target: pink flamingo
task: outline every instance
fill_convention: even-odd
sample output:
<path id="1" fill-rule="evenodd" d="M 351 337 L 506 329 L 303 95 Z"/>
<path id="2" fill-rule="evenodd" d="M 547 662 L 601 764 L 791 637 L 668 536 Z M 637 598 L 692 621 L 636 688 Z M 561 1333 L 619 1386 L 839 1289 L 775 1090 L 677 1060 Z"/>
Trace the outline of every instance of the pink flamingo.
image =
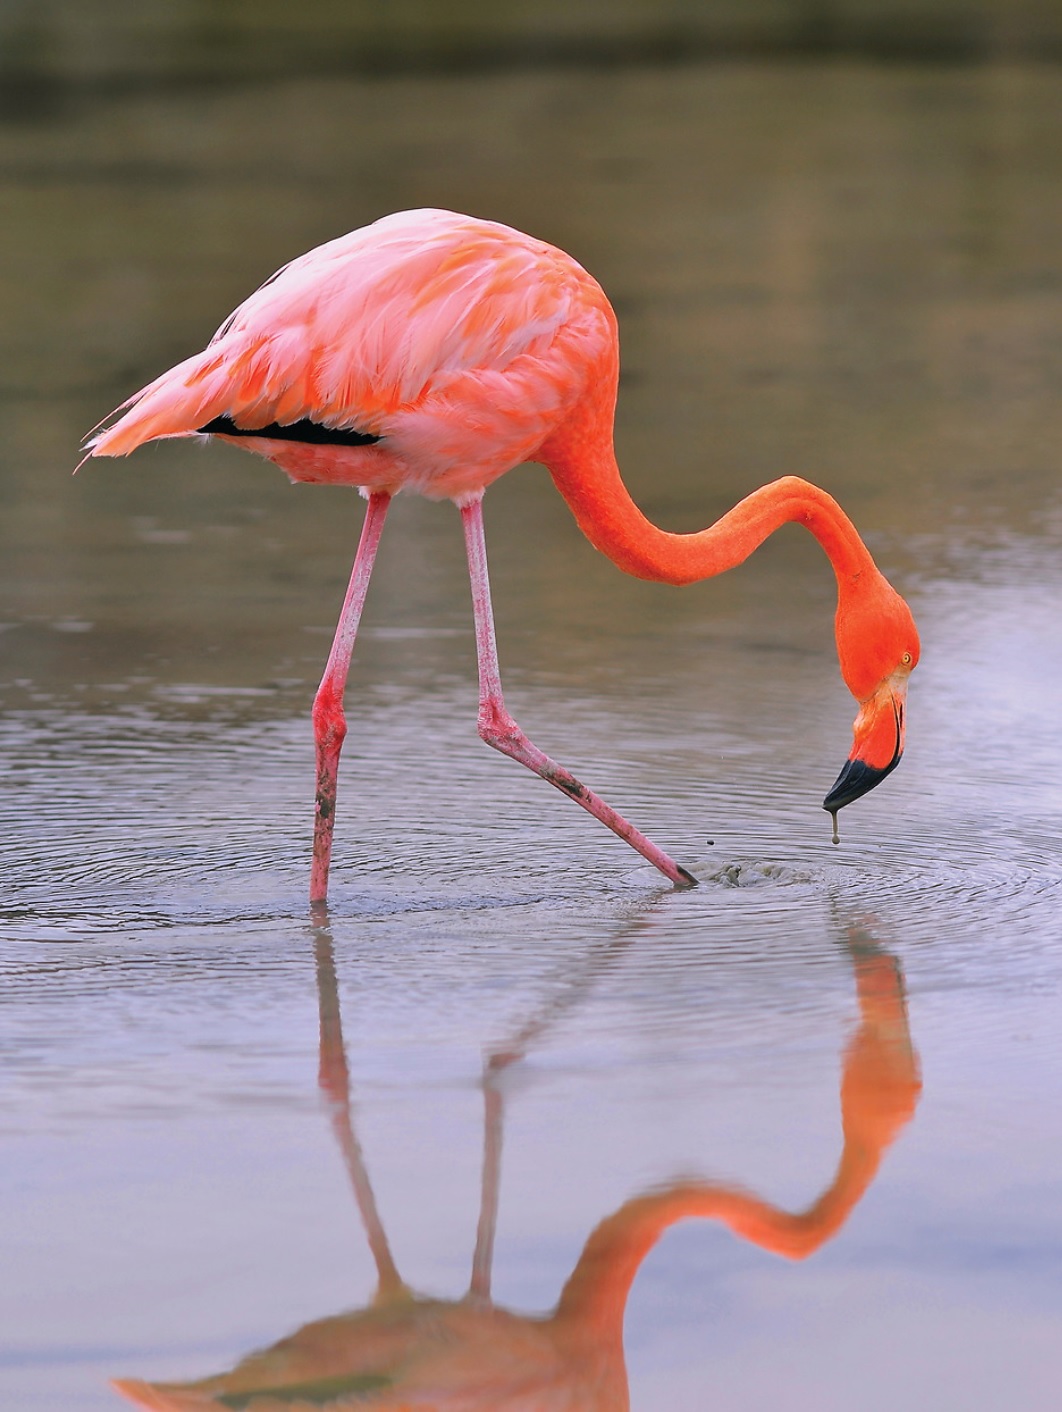
<path id="1" fill-rule="evenodd" d="M 804 524 L 818 539 L 834 567 L 838 588 L 836 635 L 841 674 L 859 704 L 852 751 L 823 806 L 833 814 L 878 784 L 902 757 L 906 684 L 920 652 L 911 612 L 877 567 L 851 522 L 831 496 L 803 479 L 787 476 L 755 491 L 699 534 L 668 534 L 643 517 L 621 481 L 612 438 L 619 365 L 616 317 L 600 285 L 566 253 L 502 225 L 437 209 L 394 214 L 300 256 L 271 277 L 225 321 L 206 348 L 160 376 L 118 408 L 117 420 L 88 440 L 88 455 L 122 455 L 153 439 L 207 433 L 272 459 L 293 481 L 355 485 L 368 500 L 367 514 L 337 630 L 313 710 L 316 751 L 316 812 L 310 893 L 313 903 L 326 898 L 333 834 L 339 757 L 346 730 L 342 696 L 372 567 L 389 502 L 400 490 L 454 501 L 461 511 L 471 580 L 479 671 L 479 733 L 486 743 L 519 761 L 577 801 L 680 887 L 697 880 L 530 740 L 507 711 L 501 689 L 483 532 L 482 495 L 489 484 L 522 461 L 543 462 L 589 540 L 625 571 L 641 578 L 685 585 L 732 569 L 786 521 Z"/>

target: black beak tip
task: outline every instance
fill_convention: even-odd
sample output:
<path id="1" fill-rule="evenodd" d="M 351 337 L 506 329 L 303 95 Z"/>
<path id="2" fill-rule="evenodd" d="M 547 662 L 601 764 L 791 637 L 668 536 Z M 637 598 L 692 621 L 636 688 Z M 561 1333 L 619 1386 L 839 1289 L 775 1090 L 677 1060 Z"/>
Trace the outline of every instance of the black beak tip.
<path id="1" fill-rule="evenodd" d="M 880 783 L 898 765 L 900 757 L 899 752 L 886 768 L 873 767 L 858 759 L 848 759 L 832 788 L 823 801 L 823 809 L 834 814 L 840 809 L 866 794 Z"/>

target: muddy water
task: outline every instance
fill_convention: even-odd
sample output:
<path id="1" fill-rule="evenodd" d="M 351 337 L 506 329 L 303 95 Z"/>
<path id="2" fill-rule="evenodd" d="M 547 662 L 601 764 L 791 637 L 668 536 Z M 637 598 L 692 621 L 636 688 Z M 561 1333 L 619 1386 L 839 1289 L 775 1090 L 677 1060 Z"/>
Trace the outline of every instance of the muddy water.
<path id="1" fill-rule="evenodd" d="M 85 104 L 0 129 L 2 474 L 0 1038 L 3 1053 L 0 1404 L 29 1411 L 118 1407 L 107 1379 L 192 1380 L 220 1374 L 308 1325 L 287 1352 L 211 1388 L 224 1406 L 254 1407 L 253 1388 L 382 1406 L 420 1389 L 461 1386 L 451 1406 L 603 1407 L 673 1407 L 1054 1408 L 1062 1331 L 1060 1141 L 1062 503 L 1057 472 L 1062 311 L 1060 81 L 1053 69 L 708 68 L 667 71 L 276 85 Z M 70 475 L 80 433 L 155 372 L 201 344 L 235 301 L 288 256 L 388 210 L 433 203 L 507 220 L 571 249 L 614 295 L 625 343 L 618 447 L 635 495 L 661 524 L 692 529 L 774 474 L 805 473 L 839 496 L 916 612 L 924 638 L 902 768 L 844 815 L 839 849 L 818 804 L 846 755 L 852 709 L 832 658 L 832 580 L 815 544 L 789 529 L 726 579 L 680 591 L 628 581 L 586 546 L 540 468 L 522 468 L 490 492 L 487 515 L 502 663 L 511 706 L 528 731 L 703 879 L 680 896 L 566 800 L 478 743 L 467 581 L 453 508 L 399 501 L 389 520 L 351 686 L 331 916 L 314 926 L 305 909 L 312 765 L 308 715 L 362 514 L 351 492 L 300 487 L 234 449 L 167 446 Z M 395 1273 L 434 1303 L 404 1302 Z"/>

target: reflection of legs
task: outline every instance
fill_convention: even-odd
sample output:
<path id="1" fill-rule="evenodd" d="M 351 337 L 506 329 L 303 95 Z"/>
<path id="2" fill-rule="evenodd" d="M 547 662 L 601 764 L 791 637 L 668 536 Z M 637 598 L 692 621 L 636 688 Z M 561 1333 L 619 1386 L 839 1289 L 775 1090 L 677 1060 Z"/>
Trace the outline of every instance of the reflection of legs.
<path id="1" fill-rule="evenodd" d="M 695 879 L 569 772 L 535 747 L 507 711 L 502 694 L 488 576 L 482 516 L 482 501 L 479 499 L 461 508 L 472 589 L 479 669 L 480 697 L 478 726 L 480 735 L 487 744 L 518 761 L 568 795 L 631 846 L 678 886 L 685 887 L 696 884 Z"/>
<path id="2" fill-rule="evenodd" d="M 326 898 L 332 845 L 339 759 L 347 728 L 343 708 L 343 696 L 355 639 L 390 498 L 386 493 L 375 493 L 370 496 L 362 533 L 351 576 L 326 668 L 313 705 L 313 721 L 316 749 L 316 789 L 315 822 L 310 894 L 310 902 L 323 902 Z"/>
<path id="3" fill-rule="evenodd" d="M 517 1030 L 508 1042 L 492 1050 L 483 1066 L 483 1176 L 480 1188 L 479 1223 L 476 1227 L 476 1249 L 472 1259 L 472 1281 L 469 1286 L 469 1296 L 490 1303 L 490 1276 L 494 1258 L 494 1247 L 501 1180 L 501 1140 L 503 1136 L 504 1102 L 500 1087 L 508 1069 L 521 1062 L 529 1049 L 565 1014 L 583 1001 L 599 976 L 620 957 L 645 925 L 644 916 L 639 915 L 604 947 L 595 947 L 576 970 L 563 970 L 563 984 L 549 1000 Z"/>
<path id="4" fill-rule="evenodd" d="M 492 1264 L 499 1203 L 501 1158 L 503 1141 L 504 1100 L 500 1086 L 508 1070 L 523 1060 L 529 1048 L 540 1040 L 545 1032 L 574 1006 L 580 1003 L 604 969 L 616 961 L 631 944 L 635 935 L 644 925 L 644 917 L 639 915 L 602 948 L 596 948 L 579 971 L 566 971 L 563 987 L 504 1044 L 491 1051 L 484 1066 L 482 1085 L 484 1097 L 484 1146 L 480 1207 L 469 1294 L 472 1298 L 490 1302 Z"/>
<path id="5" fill-rule="evenodd" d="M 333 1129 L 342 1152 L 377 1271 L 378 1281 L 377 1297 L 387 1297 L 405 1288 L 393 1260 L 352 1123 L 349 1072 L 343 1039 L 332 941 L 327 929 L 318 927 L 315 945 L 320 1017 L 320 1048 L 319 1085 L 327 1100 Z"/>
<path id="6" fill-rule="evenodd" d="M 499 1200 L 503 1118 L 503 1099 L 497 1085 L 502 1070 L 489 1062 L 483 1075 L 484 1111 L 484 1151 L 481 1188 L 481 1200 L 469 1293 L 472 1298 L 486 1302 L 490 1300 L 492 1267 Z"/>

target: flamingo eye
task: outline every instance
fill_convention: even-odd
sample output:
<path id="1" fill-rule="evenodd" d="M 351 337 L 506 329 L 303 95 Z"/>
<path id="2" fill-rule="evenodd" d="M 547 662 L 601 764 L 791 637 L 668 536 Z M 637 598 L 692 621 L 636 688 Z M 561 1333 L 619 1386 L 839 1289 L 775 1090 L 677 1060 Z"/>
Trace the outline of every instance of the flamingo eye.
<path id="1" fill-rule="evenodd" d="M 909 665 L 912 661 L 912 654 L 908 651 L 903 653 L 901 660 L 902 665 Z"/>

